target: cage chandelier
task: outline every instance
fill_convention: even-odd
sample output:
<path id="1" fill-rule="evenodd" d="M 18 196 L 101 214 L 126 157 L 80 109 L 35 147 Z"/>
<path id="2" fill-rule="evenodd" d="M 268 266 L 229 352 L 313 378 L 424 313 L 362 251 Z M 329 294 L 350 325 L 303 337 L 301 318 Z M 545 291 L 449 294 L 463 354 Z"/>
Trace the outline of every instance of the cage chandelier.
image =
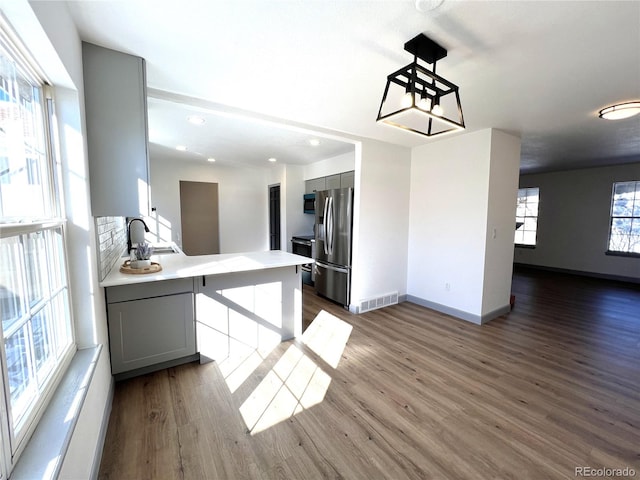
<path id="1" fill-rule="evenodd" d="M 414 55 L 414 61 L 408 65 L 387 76 L 387 82 L 378 113 L 377 121 L 427 137 L 432 137 L 463 130 L 465 127 L 458 86 L 436 74 L 436 62 L 447 56 L 447 50 L 423 34 L 419 35 L 404 44 L 404 50 Z M 427 67 L 418 63 L 419 58 L 432 67 Z"/>

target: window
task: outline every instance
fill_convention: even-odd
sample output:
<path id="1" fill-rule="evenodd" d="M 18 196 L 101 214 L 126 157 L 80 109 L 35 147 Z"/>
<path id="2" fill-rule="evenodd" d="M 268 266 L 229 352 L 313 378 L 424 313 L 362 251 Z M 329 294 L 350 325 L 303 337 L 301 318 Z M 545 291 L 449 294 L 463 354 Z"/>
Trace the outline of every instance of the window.
<path id="1" fill-rule="evenodd" d="M 51 99 L 45 98 L 45 86 L 6 35 L 0 30 L 0 328 L 2 339 L 0 349 L 3 387 L 0 391 L 0 401 L 4 401 L 0 442 L 6 449 L 0 457 L 15 462 L 27 439 L 49 394 L 64 371 L 75 349 L 72 327 L 66 267 L 65 224 L 61 210 L 61 203 L 55 189 L 58 169 L 52 155 L 51 120 L 46 112 L 51 110 Z M 11 465 L 4 465 L 0 475 L 10 473 Z"/>
<path id="2" fill-rule="evenodd" d="M 614 182 L 613 187 L 611 206 L 610 225 L 608 251 L 611 252 L 640 255 L 640 181 Z"/>
<path id="3" fill-rule="evenodd" d="M 536 246 L 537 225 L 539 200 L 539 188 L 534 188 L 524 188 L 518 190 L 516 214 L 515 244 L 522 246 Z"/>

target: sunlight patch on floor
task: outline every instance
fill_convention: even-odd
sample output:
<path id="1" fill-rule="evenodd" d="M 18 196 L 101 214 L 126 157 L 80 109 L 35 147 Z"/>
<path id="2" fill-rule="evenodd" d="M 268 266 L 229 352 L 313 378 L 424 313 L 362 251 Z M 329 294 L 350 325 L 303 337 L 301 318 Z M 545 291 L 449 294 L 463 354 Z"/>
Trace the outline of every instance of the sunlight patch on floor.
<path id="1" fill-rule="evenodd" d="M 265 359 L 257 351 L 256 349 L 243 355 L 228 356 L 224 361 L 218 363 L 220 370 L 224 377 L 230 392 L 234 393 Z"/>
<path id="2" fill-rule="evenodd" d="M 227 357 L 217 363 L 222 374 L 231 393 L 235 392 L 263 362 L 277 346 L 280 342 L 279 337 L 277 341 L 263 342 L 260 348 L 256 348 L 249 346 L 242 342 L 232 339 L 228 339 L 229 343 L 229 353 Z"/>
<path id="3" fill-rule="evenodd" d="M 285 353 L 240 408 L 240 412 L 249 430 L 254 434 L 264 430 L 322 401 L 328 389 L 331 379 L 329 375 L 323 371 L 295 345 L 291 345 Z"/>
<path id="4" fill-rule="evenodd" d="M 331 382 L 331 376 L 323 370 L 307 355 L 295 345 L 291 345 L 257 387 L 240 407 L 240 412 L 248 428 L 252 435 L 265 430 L 323 401 Z M 316 317 L 302 337 L 302 341 L 328 364 L 333 368 L 337 367 L 351 332 L 352 326 L 323 310 Z"/>
<path id="5" fill-rule="evenodd" d="M 200 350 L 200 355 L 216 361 L 231 393 L 237 391 L 242 385 L 282 341 L 283 331 L 282 282 L 277 281 L 251 285 L 246 285 L 197 293 L 196 301 L 200 319 L 197 324 L 197 334 L 204 348 Z"/>
<path id="6" fill-rule="evenodd" d="M 335 316 L 323 310 L 316 317 L 301 337 L 302 342 L 333 368 L 337 368 L 344 349 L 349 338 L 353 327 L 349 324 Z"/>

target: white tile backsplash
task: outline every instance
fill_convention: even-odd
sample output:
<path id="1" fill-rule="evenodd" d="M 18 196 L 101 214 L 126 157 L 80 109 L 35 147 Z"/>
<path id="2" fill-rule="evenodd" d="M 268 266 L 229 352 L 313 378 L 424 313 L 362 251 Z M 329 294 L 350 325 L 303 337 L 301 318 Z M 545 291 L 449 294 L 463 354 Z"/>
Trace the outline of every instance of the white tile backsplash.
<path id="1" fill-rule="evenodd" d="M 122 256 L 126 249 L 127 240 L 126 239 L 126 221 L 125 217 L 95 217 L 96 228 L 98 244 L 98 258 L 99 276 L 101 281 L 105 278 L 107 274 L 113 267 L 117 263 L 122 259 Z"/>

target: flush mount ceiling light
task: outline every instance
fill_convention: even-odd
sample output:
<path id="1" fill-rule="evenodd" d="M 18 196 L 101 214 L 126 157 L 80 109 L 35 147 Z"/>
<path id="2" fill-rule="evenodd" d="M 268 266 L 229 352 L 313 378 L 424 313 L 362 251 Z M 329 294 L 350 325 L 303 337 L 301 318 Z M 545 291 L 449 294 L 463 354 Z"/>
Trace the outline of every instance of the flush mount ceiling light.
<path id="1" fill-rule="evenodd" d="M 273 157 L 272 157 L 268 159 L 269 162 L 273 162 L 272 163 L 277 161 L 277 159 Z"/>
<path id="2" fill-rule="evenodd" d="M 429 137 L 460 131 L 465 128 L 458 87 L 451 82 L 436 74 L 436 62 L 447 55 L 446 49 L 424 35 L 420 34 L 404 44 L 404 49 L 414 55 L 414 61 L 408 65 L 389 75 L 378 114 L 377 121 L 418 134 Z M 418 63 L 418 58 L 431 65 L 430 69 Z"/>
<path id="3" fill-rule="evenodd" d="M 183 145 L 179 145 L 175 147 L 177 149 L 175 150 L 182 151 L 187 151 L 187 147 Z"/>
<path id="4" fill-rule="evenodd" d="M 599 117 L 610 120 L 618 120 L 627 118 L 631 117 L 640 113 L 640 102 L 628 102 L 624 103 L 615 105 L 602 109 L 599 113 Z"/>
<path id="5" fill-rule="evenodd" d="M 192 115 L 187 117 L 187 120 L 191 123 L 195 125 L 201 125 L 205 123 L 205 119 L 202 117 L 194 115 Z"/>
<path id="6" fill-rule="evenodd" d="M 418 11 L 423 12 L 429 12 L 438 9 L 442 4 L 445 0 L 415 0 L 415 7 Z"/>

